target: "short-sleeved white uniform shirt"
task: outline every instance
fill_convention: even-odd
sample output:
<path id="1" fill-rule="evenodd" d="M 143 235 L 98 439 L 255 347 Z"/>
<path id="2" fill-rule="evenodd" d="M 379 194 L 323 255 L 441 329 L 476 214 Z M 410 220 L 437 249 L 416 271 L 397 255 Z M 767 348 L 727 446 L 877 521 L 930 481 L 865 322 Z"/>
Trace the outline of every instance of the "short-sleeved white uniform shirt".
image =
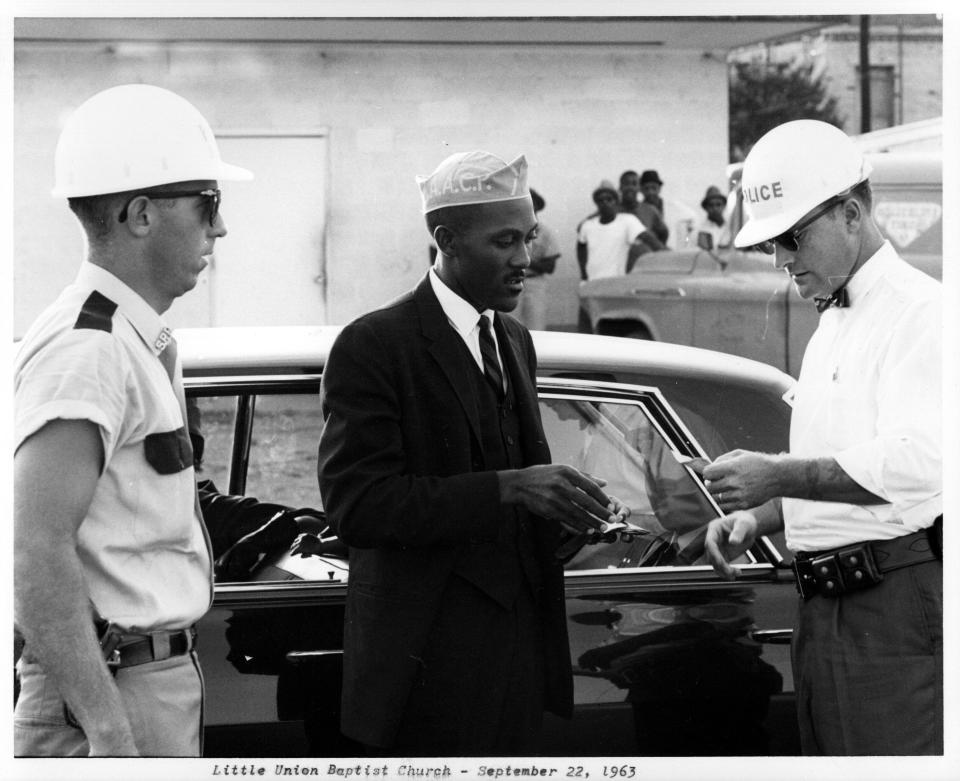
<path id="1" fill-rule="evenodd" d="M 190 626 L 208 610 L 212 596 L 211 556 L 208 537 L 195 505 L 195 473 L 189 452 L 187 429 L 177 396 L 159 356 L 170 332 L 161 318 L 138 294 L 106 270 L 84 262 L 77 278 L 29 329 L 19 349 L 15 365 L 15 448 L 54 419 L 84 419 L 97 424 L 102 438 L 105 461 L 90 508 L 78 531 L 78 551 L 93 607 L 103 617 L 130 631 L 174 629 Z M 50 490 L 56 490 L 57 476 L 49 475 Z"/>

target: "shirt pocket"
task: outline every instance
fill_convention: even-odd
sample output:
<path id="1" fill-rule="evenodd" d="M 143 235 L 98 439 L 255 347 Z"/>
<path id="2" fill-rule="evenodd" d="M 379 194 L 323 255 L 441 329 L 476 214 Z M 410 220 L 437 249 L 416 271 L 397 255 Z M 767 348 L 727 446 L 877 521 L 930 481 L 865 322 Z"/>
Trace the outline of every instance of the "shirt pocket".
<path id="1" fill-rule="evenodd" d="M 151 465 L 158 474 L 165 475 L 176 474 L 193 465 L 193 452 L 186 426 L 182 426 L 178 429 L 165 432 L 159 432 L 147 435 L 144 440 L 144 453 L 146 461 Z"/>

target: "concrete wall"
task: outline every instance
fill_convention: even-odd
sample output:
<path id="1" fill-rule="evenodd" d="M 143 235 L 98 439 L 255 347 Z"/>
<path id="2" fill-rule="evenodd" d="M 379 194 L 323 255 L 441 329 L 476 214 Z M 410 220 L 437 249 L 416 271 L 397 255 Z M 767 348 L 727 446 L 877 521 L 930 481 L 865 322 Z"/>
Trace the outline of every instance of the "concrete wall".
<path id="1" fill-rule="evenodd" d="M 602 178 L 616 179 L 623 169 L 657 168 L 666 183 L 663 195 L 696 209 L 708 183 L 722 186 L 727 154 L 727 72 L 723 59 L 696 51 L 657 50 L 620 44 L 548 45 L 217 42 L 72 41 L 16 41 L 14 50 L 15 334 L 19 336 L 38 312 L 73 276 L 81 254 L 79 232 L 64 204 L 50 198 L 53 151 L 61 122 L 71 108 L 101 88 L 124 82 L 149 82 L 178 91 L 197 105 L 217 132 L 328 129 L 330 150 L 327 255 L 327 321 L 340 324 L 414 285 L 427 268 L 427 239 L 413 175 L 430 172 L 447 153 L 482 147 L 506 157 L 524 151 L 531 165 L 531 183 L 548 202 L 541 217 L 559 230 L 564 251 L 552 284 L 551 326 L 575 323 L 575 226 L 592 208 L 590 193 Z M 263 301 L 277 312 L 276 323 L 283 323 L 283 301 Z M 269 230 L 299 230 L 298 225 L 270 225 Z"/>
<path id="2" fill-rule="evenodd" d="M 941 116 L 943 112 L 943 29 L 933 16 L 881 15 L 871 15 L 869 55 L 871 66 L 893 68 L 894 107 L 892 126 Z M 844 129 L 851 134 L 861 133 L 859 68 L 860 60 L 858 25 L 843 24 L 830 26 L 816 32 L 785 41 L 762 43 L 740 48 L 731 53 L 731 59 L 737 61 L 753 60 L 813 64 L 815 76 L 822 75 L 829 96 L 837 99 L 838 112 L 845 122 Z"/>
<path id="3" fill-rule="evenodd" d="M 878 23 L 871 26 L 869 55 L 871 67 L 892 67 L 894 76 L 894 126 L 943 115 L 943 45 L 942 28 L 901 29 Z M 846 128 L 849 132 L 858 133 L 861 127 L 859 68 L 859 32 L 855 29 L 826 32 L 824 52 L 826 80 L 832 94 L 838 98 L 838 110 L 847 119 Z"/>

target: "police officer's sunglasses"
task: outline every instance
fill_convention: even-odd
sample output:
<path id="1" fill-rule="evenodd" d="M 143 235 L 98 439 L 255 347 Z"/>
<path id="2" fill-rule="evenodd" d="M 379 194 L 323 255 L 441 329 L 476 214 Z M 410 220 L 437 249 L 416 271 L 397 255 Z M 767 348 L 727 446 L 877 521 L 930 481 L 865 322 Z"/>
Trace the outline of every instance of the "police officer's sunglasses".
<path id="1" fill-rule="evenodd" d="M 787 231 L 773 238 L 758 245 L 761 250 L 767 254 L 775 254 L 775 245 L 779 245 L 786 250 L 792 253 L 798 252 L 800 248 L 800 236 L 808 227 L 850 196 L 850 190 L 831 198 L 826 201 L 809 216 Z"/>
<path id="2" fill-rule="evenodd" d="M 200 196 L 206 198 L 207 204 L 209 226 L 214 227 L 218 215 L 221 202 L 221 192 L 218 188 L 188 191 L 163 191 L 138 193 L 130 198 L 124 206 L 118 217 L 118 222 L 126 222 L 129 205 L 136 198 L 141 196 L 161 200 Z"/>

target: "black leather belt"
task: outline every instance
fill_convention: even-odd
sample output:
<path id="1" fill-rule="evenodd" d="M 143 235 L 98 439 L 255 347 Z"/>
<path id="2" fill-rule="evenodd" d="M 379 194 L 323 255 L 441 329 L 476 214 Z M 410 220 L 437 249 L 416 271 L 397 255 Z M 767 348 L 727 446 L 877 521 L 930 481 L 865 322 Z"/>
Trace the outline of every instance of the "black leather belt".
<path id="1" fill-rule="evenodd" d="M 197 635 L 195 627 L 180 630 L 131 635 L 126 633 L 119 635 L 119 640 L 112 652 L 107 655 L 107 662 L 109 666 L 119 669 L 148 663 L 186 654 L 195 648 Z"/>
<path id="2" fill-rule="evenodd" d="M 798 552 L 791 566 L 796 576 L 796 584 L 798 591 L 804 599 L 809 599 L 818 594 L 823 596 L 836 597 L 848 592 L 875 585 L 883 580 L 884 573 L 912 565 L 939 560 L 939 556 L 931 546 L 928 531 L 923 530 L 889 540 L 868 541 L 829 550 L 813 552 Z"/>

